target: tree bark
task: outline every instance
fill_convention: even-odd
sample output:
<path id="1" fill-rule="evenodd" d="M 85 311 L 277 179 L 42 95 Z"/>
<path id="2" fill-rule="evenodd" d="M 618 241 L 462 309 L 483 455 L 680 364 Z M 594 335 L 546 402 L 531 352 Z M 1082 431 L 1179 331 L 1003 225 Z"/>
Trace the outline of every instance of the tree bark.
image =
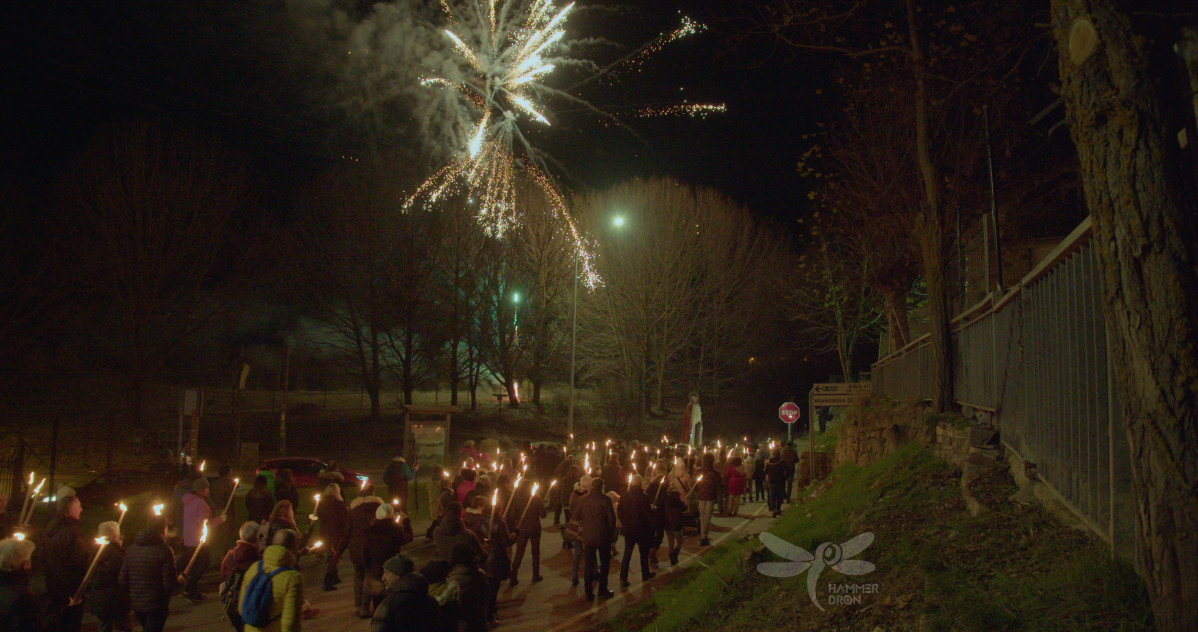
<path id="1" fill-rule="evenodd" d="M 1130 450 L 1132 472 L 1137 494 L 1137 530 L 1139 558 L 1159 631 L 1198 630 L 1198 468 L 1198 341 L 1198 283 L 1194 183 L 1190 180 L 1173 134 L 1183 125 L 1178 114 L 1164 105 L 1173 99 L 1181 106 L 1189 99 L 1163 86 L 1169 42 L 1153 41 L 1110 1 L 1100 0 L 1052 0 L 1053 28 L 1060 52 L 1059 67 L 1070 128 L 1078 152 L 1085 195 L 1093 221 L 1094 241 L 1103 280 L 1103 300 L 1117 390 Z"/>
<path id="2" fill-rule="evenodd" d="M 944 220 L 939 187 L 939 177 L 931 156 L 931 139 L 929 119 L 930 98 L 927 87 L 927 63 L 920 37 L 920 29 L 913 0 L 906 0 L 911 51 L 916 83 L 915 111 L 917 162 L 924 187 L 923 208 L 916 222 L 916 231 L 929 296 L 928 311 L 934 372 L 932 406 L 933 412 L 944 412 L 953 402 L 953 368 L 946 255 L 944 248 Z"/>

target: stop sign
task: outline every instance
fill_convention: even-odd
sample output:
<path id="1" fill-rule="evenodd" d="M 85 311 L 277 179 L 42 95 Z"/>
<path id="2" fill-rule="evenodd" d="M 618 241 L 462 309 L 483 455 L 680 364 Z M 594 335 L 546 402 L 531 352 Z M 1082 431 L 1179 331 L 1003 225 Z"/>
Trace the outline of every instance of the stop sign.
<path id="1" fill-rule="evenodd" d="M 794 402 L 788 402 L 780 406 L 778 413 L 780 419 L 785 423 L 790 424 L 795 422 L 800 417 L 800 409 Z"/>

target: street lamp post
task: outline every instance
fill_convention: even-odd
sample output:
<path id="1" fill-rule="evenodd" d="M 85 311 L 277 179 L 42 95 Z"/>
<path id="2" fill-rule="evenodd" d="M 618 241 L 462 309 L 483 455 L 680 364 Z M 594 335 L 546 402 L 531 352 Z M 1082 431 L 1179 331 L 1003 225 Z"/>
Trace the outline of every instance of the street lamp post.
<path id="1" fill-rule="evenodd" d="M 567 425 L 568 441 L 574 437 L 574 411 L 577 322 L 578 275 L 579 261 L 579 251 L 581 247 L 581 243 L 585 241 L 590 234 L 602 226 L 602 223 L 587 231 L 580 240 L 580 245 L 575 250 L 572 307 L 572 325 L 571 348 L 570 381 Z M 614 227 L 621 227 L 625 221 L 621 215 L 612 219 Z"/>

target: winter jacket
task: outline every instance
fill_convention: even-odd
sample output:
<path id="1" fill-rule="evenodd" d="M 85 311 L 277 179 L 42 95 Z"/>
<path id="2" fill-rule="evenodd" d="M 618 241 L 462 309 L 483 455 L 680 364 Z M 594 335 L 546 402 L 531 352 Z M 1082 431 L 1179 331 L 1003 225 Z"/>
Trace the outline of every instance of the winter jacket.
<path id="1" fill-rule="evenodd" d="M 302 616 L 303 592 L 303 579 L 299 570 L 285 570 L 271 578 L 272 600 L 270 611 L 271 622 L 266 626 L 259 629 L 246 623 L 245 630 L 251 632 L 261 630 L 273 632 L 296 632 L 300 630 Z M 261 561 L 250 566 L 243 578 L 238 603 L 244 602 L 246 592 L 252 583 L 252 579 L 260 571 L 269 574 L 280 567 L 296 567 L 296 556 L 284 547 L 272 544 L 266 550 Z"/>
<path id="2" fill-rule="evenodd" d="M 797 454 L 794 448 L 790 445 L 785 445 L 781 447 L 780 452 L 782 460 L 790 467 L 790 471 L 792 472 L 798 460 Z"/>
<path id="3" fill-rule="evenodd" d="M 779 456 L 772 456 L 766 464 L 766 475 L 771 485 L 783 485 L 788 476 L 787 472 L 788 468 L 784 461 Z"/>
<path id="4" fill-rule="evenodd" d="M 489 595 L 489 583 L 483 572 L 476 566 L 455 565 L 450 572 L 446 581 L 456 591 L 458 603 L 458 610 L 459 632 L 487 632 L 485 612 L 487 602 Z"/>
<path id="5" fill-rule="evenodd" d="M 236 570 L 246 570 L 252 564 L 261 559 L 256 542 L 249 542 L 242 540 L 238 540 L 234 548 L 228 551 L 222 560 L 220 567 L 220 574 L 222 581 L 231 573 Z"/>
<path id="6" fill-rule="evenodd" d="M 447 520 L 442 522 L 434 532 L 434 540 L 441 559 L 449 561 L 455 547 L 460 544 L 466 544 L 476 551 L 476 559 L 482 560 L 483 556 L 483 550 L 479 539 L 473 532 L 466 528 L 461 521 Z"/>
<path id="7" fill-rule="evenodd" d="M 619 507 L 621 530 L 628 541 L 641 541 L 649 539 L 653 534 L 653 528 L 651 520 L 652 511 L 650 498 L 640 488 L 631 488 L 620 498 Z"/>
<path id="8" fill-rule="evenodd" d="M 726 487 L 726 491 L 729 495 L 736 496 L 744 494 L 746 485 L 745 484 L 746 478 L 742 468 L 728 466 L 725 471 Z"/>
<path id="9" fill-rule="evenodd" d="M 384 598 L 374 613 L 372 624 L 372 632 L 432 632 L 436 630 L 435 623 L 438 617 L 438 604 L 429 594 L 428 582 L 418 573 L 408 573 L 397 580 L 385 594 Z"/>
<path id="10" fill-rule="evenodd" d="M 519 505 L 512 507 L 512 514 L 513 522 L 523 518 L 516 527 L 520 535 L 530 536 L 542 532 L 541 521 L 547 514 L 543 498 L 538 495 L 532 495 L 531 498 L 525 498 Z"/>
<path id="11" fill-rule="evenodd" d="M 89 608 L 92 614 L 103 621 L 110 621 L 124 618 L 130 610 L 130 602 L 128 594 L 119 584 L 120 574 L 125 557 L 125 551 L 120 543 L 113 542 L 107 545 L 96 565 L 91 583 L 91 595 L 89 599 Z"/>
<path id="12" fill-rule="evenodd" d="M 602 477 L 604 481 L 604 491 L 609 492 L 614 491 L 619 492 L 622 480 L 620 466 L 615 463 L 609 462 L 602 468 Z"/>
<path id="13" fill-rule="evenodd" d="M 341 549 L 337 548 L 344 540 L 349 528 L 349 509 L 343 501 L 335 498 L 322 498 L 317 508 L 318 523 L 323 541 L 337 554 L 341 554 Z"/>
<path id="14" fill-rule="evenodd" d="M 166 544 L 160 531 L 146 529 L 137 534 L 133 545 L 127 549 L 119 577 L 119 584 L 129 595 L 132 609 L 136 612 L 148 612 L 168 609 L 169 599 L 177 587 L 177 572 L 172 551 Z"/>
<path id="15" fill-rule="evenodd" d="M 365 530 L 373 523 L 377 508 L 382 504 L 382 500 L 376 496 L 363 496 L 355 499 L 351 502 L 348 514 L 347 529 L 337 550 L 349 551 L 350 559 L 355 563 L 360 564 L 364 563 L 365 537 Z"/>
<path id="16" fill-rule="evenodd" d="M 720 487 L 720 475 L 713 469 L 703 468 L 696 477 L 695 489 L 694 494 L 699 501 L 713 501 L 717 499 L 718 491 Z M 698 480 L 700 475 L 703 480 Z"/>
<path id="17" fill-rule="evenodd" d="M 298 489 L 293 483 L 286 486 L 280 484 L 276 484 L 274 496 L 275 504 L 283 500 L 290 500 L 293 510 L 298 512 L 299 504 L 299 494 Z"/>
<path id="18" fill-rule="evenodd" d="M 663 493 L 662 499 L 664 523 L 663 528 L 668 531 L 681 531 L 682 527 L 682 517 L 687 508 L 685 504 L 681 501 L 682 496 L 672 489 Z"/>
<path id="19" fill-rule="evenodd" d="M 462 518 L 463 525 L 477 536 L 480 541 L 486 540 L 488 536 L 488 517 L 491 512 L 484 513 L 469 509 L 463 513 Z"/>
<path id="20" fill-rule="evenodd" d="M 504 521 L 498 519 L 491 529 L 489 538 L 487 542 L 488 553 L 484 568 L 488 578 L 501 581 L 510 578 L 511 563 L 509 548 L 514 541 Z"/>
<path id="21" fill-rule="evenodd" d="M 45 537 L 44 557 L 46 568 L 46 588 L 52 603 L 57 607 L 64 607 L 82 581 L 96 545 L 90 545 L 83 537 L 79 527 L 80 520 L 64 516 L 58 516 L 49 525 Z"/>
<path id="22" fill-rule="evenodd" d="M 264 489 L 252 489 L 246 495 L 245 502 L 248 514 L 247 520 L 260 523 L 268 520 L 270 514 L 273 509 L 273 498 L 268 490 Z"/>
<path id="23" fill-rule="evenodd" d="M 415 470 L 405 462 L 401 462 L 393 459 L 386 469 L 384 475 L 384 480 L 388 487 L 388 493 L 392 496 L 402 499 L 405 508 L 407 505 L 406 501 L 408 493 L 408 483 L 415 478 L 416 474 Z"/>
<path id="24" fill-rule="evenodd" d="M 579 520 L 582 525 L 581 537 L 583 545 L 587 547 L 596 547 L 607 546 L 614 541 L 616 533 L 616 519 L 612 503 L 606 495 L 592 492 L 582 497 L 574 499 L 571 509 L 571 517 Z"/>
<path id="25" fill-rule="evenodd" d="M 40 632 L 39 611 L 35 596 L 28 588 L 29 579 L 28 572 L 23 570 L 7 572 L 0 572 L 0 630 L 7 632 Z"/>
<path id="26" fill-rule="evenodd" d="M 184 546 L 193 547 L 198 545 L 205 520 L 208 520 L 207 524 L 210 535 L 214 529 L 225 522 L 223 518 L 212 518 L 212 509 L 206 498 L 189 492 L 183 499 L 183 505 L 184 509 L 183 516 L 182 533 Z"/>
<path id="27" fill-rule="evenodd" d="M 475 482 L 464 480 L 457 484 L 455 491 L 457 500 L 465 506 L 469 506 L 466 501 L 467 497 L 475 488 Z"/>
<path id="28" fill-rule="evenodd" d="M 406 529 L 391 519 L 376 520 L 376 522 L 364 530 L 364 555 L 363 560 L 366 566 L 367 575 L 375 579 L 381 579 L 383 572 L 383 564 L 389 559 L 400 553 L 402 546 L 412 541 L 410 526 Z"/>

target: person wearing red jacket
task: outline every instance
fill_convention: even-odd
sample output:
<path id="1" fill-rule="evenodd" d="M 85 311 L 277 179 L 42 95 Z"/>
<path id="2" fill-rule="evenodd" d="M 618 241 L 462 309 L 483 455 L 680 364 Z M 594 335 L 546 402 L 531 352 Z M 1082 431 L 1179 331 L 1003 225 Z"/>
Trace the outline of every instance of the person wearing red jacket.
<path id="1" fill-rule="evenodd" d="M 728 500 L 728 515 L 734 517 L 738 515 L 742 495 L 746 492 L 746 474 L 742 459 L 738 456 L 734 456 L 729 461 L 724 473 Z"/>

